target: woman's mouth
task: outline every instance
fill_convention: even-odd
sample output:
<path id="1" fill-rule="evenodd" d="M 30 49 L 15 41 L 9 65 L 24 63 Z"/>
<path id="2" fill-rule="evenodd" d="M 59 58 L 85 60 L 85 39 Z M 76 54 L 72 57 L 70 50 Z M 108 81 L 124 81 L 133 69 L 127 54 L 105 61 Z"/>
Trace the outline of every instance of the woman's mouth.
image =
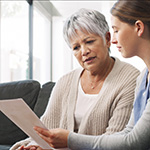
<path id="1" fill-rule="evenodd" d="M 121 47 L 119 46 L 117 46 L 119 52 L 121 52 Z"/>
<path id="2" fill-rule="evenodd" d="M 90 63 L 97 57 L 95 55 L 94 57 L 90 57 L 84 60 L 86 61 L 83 62 Z"/>

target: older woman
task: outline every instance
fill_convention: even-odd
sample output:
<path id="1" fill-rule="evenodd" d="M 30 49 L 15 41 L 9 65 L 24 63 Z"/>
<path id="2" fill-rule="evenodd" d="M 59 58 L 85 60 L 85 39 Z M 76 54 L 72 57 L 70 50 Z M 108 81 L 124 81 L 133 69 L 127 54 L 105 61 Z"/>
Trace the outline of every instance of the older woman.
<path id="1" fill-rule="evenodd" d="M 139 75 L 139 71 L 129 64 L 122 62 L 117 58 L 110 57 L 109 52 L 110 44 L 110 34 L 109 30 L 108 25 L 103 15 L 97 11 L 93 10 L 81 9 L 70 17 L 64 24 L 64 37 L 66 41 L 72 50 L 76 58 L 82 67 L 83 68 L 76 69 L 65 75 L 59 80 L 54 88 L 50 101 L 44 114 L 41 119 L 48 129 L 61 128 L 76 132 L 76 133 L 92 135 L 111 134 L 118 131 L 122 130 L 125 126 L 128 121 L 131 112 L 134 95 L 134 90 L 137 76 Z M 30 138 L 26 140 L 18 143 L 11 148 L 12 150 L 21 145 L 37 145 L 29 142 L 31 142 Z M 19 149 L 25 149 L 36 148 L 41 149 L 37 146 L 29 146 L 25 148 L 23 147 Z"/>

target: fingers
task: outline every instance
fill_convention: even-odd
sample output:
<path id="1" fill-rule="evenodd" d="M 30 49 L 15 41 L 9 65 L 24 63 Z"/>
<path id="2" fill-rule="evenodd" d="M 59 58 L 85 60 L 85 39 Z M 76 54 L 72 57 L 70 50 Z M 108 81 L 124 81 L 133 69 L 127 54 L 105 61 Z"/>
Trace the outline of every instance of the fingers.
<path id="1" fill-rule="evenodd" d="M 18 149 L 20 150 L 24 150 L 24 146 L 22 146 Z"/>
<path id="2" fill-rule="evenodd" d="M 59 129 L 59 128 L 48 130 L 38 127 L 34 127 L 35 130 L 40 137 L 48 143 L 51 147 L 56 148 L 62 148 L 67 147 L 67 141 L 69 133 L 69 131 L 64 129 Z"/>
<path id="3" fill-rule="evenodd" d="M 43 135 L 39 133 L 36 133 L 44 140 L 52 147 L 54 146 L 51 144 L 51 136 L 50 135 L 48 136 Z"/>
<path id="4" fill-rule="evenodd" d="M 39 127 L 36 126 L 35 128 L 34 126 L 34 130 L 38 132 L 36 133 L 39 133 L 47 137 L 51 136 L 49 135 L 49 131 L 46 129 Z"/>
<path id="5" fill-rule="evenodd" d="M 54 148 L 53 144 L 53 140 L 54 142 L 56 137 L 55 136 L 55 132 L 51 132 L 50 130 L 44 129 L 36 126 L 35 128 L 34 126 L 34 129 L 41 138 L 47 142 L 50 146 Z M 53 131 L 55 130 L 54 128 Z"/>
<path id="6" fill-rule="evenodd" d="M 34 127 L 34 129 L 40 137 L 44 140 L 52 147 L 54 146 L 49 144 L 51 144 L 51 136 L 52 136 L 50 132 L 49 131 L 49 130 L 38 127 Z"/>
<path id="7" fill-rule="evenodd" d="M 31 145 L 32 146 L 26 146 L 28 147 L 22 146 L 21 146 L 19 150 L 42 150 L 39 146 L 35 146 Z"/>

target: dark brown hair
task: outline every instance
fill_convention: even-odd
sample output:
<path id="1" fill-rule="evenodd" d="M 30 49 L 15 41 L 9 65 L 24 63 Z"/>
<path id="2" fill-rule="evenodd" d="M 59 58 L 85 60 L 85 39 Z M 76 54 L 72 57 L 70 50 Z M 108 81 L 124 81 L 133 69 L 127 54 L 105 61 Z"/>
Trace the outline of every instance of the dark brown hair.
<path id="1" fill-rule="evenodd" d="M 118 17 L 118 19 L 131 25 L 133 25 L 137 20 L 141 20 L 142 22 L 150 27 L 150 0 L 118 0 L 111 9 L 111 14 L 114 16 Z"/>

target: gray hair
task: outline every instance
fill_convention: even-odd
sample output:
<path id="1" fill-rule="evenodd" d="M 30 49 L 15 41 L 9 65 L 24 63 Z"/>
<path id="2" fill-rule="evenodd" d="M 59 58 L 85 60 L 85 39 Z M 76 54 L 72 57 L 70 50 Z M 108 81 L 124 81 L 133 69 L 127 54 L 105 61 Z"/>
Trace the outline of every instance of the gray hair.
<path id="1" fill-rule="evenodd" d="M 105 36 L 108 31 L 109 33 L 109 27 L 107 21 L 105 20 L 105 16 L 99 12 L 95 10 L 91 10 L 83 8 L 81 9 L 69 17 L 64 24 L 63 31 L 63 35 L 65 40 L 69 46 L 71 48 L 70 41 L 73 37 L 77 37 L 76 29 L 77 30 L 84 32 L 84 30 L 91 34 L 95 34 L 101 36 L 103 39 L 105 43 Z"/>

